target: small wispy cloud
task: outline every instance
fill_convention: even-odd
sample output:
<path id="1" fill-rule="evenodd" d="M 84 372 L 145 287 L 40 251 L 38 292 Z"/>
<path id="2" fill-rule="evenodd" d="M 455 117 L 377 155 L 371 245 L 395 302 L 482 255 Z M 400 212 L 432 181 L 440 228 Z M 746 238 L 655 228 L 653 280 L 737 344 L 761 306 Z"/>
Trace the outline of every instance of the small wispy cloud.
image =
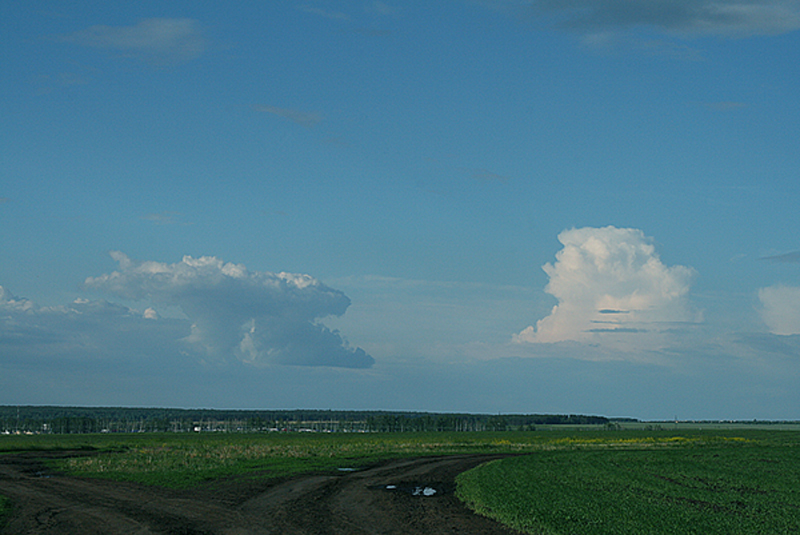
<path id="1" fill-rule="evenodd" d="M 164 212 L 146 214 L 140 217 L 142 219 L 158 225 L 181 224 L 185 225 L 188 224 L 180 220 L 182 215 L 180 212 L 168 211 L 162 211 Z"/>
<path id="2" fill-rule="evenodd" d="M 330 19 L 335 20 L 341 20 L 346 21 L 351 19 L 351 17 L 345 13 L 325 10 L 320 8 L 305 5 L 297 8 L 307 13 Z"/>
<path id="3" fill-rule="evenodd" d="M 768 261 L 775 263 L 800 263 L 800 251 L 792 251 L 794 252 L 784 253 L 784 254 L 761 257 L 760 260 Z"/>
<path id="4" fill-rule="evenodd" d="M 11 201 L 9 198 L 4 197 L 0 197 L 0 204 L 2 204 L 7 203 Z"/>
<path id="5" fill-rule="evenodd" d="M 287 119 L 295 123 L 309 128 L 318 124 L 324 120 L 324 118 L 321 114 L 314 112 L 307 112 L 294 109 L 274 107 L 275 106 L 261 105 L 252 106 L 256 111 L 268 113 Z"/>
<path id="6" fill-rule="evenodd" d="M 632 328 L 620 327 L 618 328 L 596 328 L 588 329 L 584 332 L 591 333 L 638 333 L 649 332 L 644 329 Z"/>
<path id="7" fill-rule="evenodd" d="M 89 28 L 59 37 L 60 41 L 111 51 L 149 63 L 157 65 L 171 65 L 186 62 L 197 58 L 203 54 L 207 48 L 207 42 L 199 22 L 191 19 L 152 18 L 143 20 L 132 26 L 118 26 L 96 25 Z"/>
<path id="8" fill-rule="evenodd" d="M 800 3 L 794 0 L 673 0 L 536 0 L 529 6 L 535 14 L 551 18 L 556 27 L 590 36 L 601 36 L 637 28 L 653 28 L 664 32 L 686 36 L 701 35 L 715 35 L 729 37 L 740 37 L 781 34 L 800 29 Z"/>
<path id="9" fill-rule="evenodd" d="M 393 16 L 399 14 L 401 10 L 399 7 L 391 5 L 389 3 L 381 1 L 374 1 L 369 3 L 364 6 L 365 11 L 369 13 L 377 14 L 387 16 Z"/>

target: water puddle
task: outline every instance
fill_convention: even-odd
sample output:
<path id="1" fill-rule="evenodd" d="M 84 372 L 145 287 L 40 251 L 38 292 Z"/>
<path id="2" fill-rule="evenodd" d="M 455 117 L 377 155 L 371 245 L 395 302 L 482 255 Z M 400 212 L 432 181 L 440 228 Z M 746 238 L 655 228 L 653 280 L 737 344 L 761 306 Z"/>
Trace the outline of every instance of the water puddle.
<path id="1" fill-rule="evenodd" d="M 416 496 L 431 497 L 442 491 L 432 486 L 422 485 L 402 485 L 388 484 L 386 485 L 371 486 L 372 489 L 381 490 L 392 492 L 398 492 L 408 494 L 412 496 Z"/>
<path id="2" fill-rule="evenodd" d="M 436 494 L 437 490 L 431 487 L 416 487 L 412 494 L 413 495 L 417 496 L 418 495 L 428 496 L 432 496 Z"/>

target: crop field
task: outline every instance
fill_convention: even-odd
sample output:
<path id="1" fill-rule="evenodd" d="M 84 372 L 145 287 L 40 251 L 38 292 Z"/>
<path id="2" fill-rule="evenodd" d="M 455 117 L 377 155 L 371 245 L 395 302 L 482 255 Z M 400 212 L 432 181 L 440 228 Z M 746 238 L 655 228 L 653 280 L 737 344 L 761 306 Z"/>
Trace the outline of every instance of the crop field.
<path id="1" fill-rule="evenodd" d="M 739 436 L 726 436 L 714 433 L 676 436 L 661 442 L 650 442 L 645 437 L 622 440 L 575 441 L 573 447 L 557 447 L 528 456 L 514 457 L 491 462 L 458 476 L 458 495 L 474 510 L 524 532 L 534 534 L 787 534 L 800 532 L 800 434 L 793 432 L 746 432 Z M 573 439 L 561 441 L 567 446 Z"/>
<path id="2" fill-rule="evenodd" d="M 277 480 L 307 473 L 332 473 L 342 470 L 356 470 L 393 458 L 463 454 L 515 454 L 461 474 L 457 479 L 457 496 L 476 512 L 531 534 L 673 534 L 798 533 L 800 524 L 800 432 L 780 430 L 582 430 L 573 429 L 525 432 L 397 433 L 197 433 L 0 436 L 0 454 L 65 450 L 76 454 L 50 461 L 54 469 L 73 475 L 129 481 L 172 488 L 198 487 L 222 478 L 239 477 Z M 0 521 L 7 505 L 0 496 Z"/>

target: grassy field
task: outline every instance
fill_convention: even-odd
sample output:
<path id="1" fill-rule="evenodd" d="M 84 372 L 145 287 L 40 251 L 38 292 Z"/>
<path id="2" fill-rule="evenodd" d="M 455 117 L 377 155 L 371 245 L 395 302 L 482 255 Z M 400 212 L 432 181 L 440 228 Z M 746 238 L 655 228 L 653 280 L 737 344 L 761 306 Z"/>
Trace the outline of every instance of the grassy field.
<path id="1" fill-rule="evenodd" d="M 54 462 L 55 469 L 77 475 L 135 481 L 140 483 L 173 487 L 190 487 L 209 480 L 244 474 L 252 477 L 281 478 L 307 472 L 334 471 L 344 468 L 356 468 L 387 459 L 407 456 L 534 451 L 549 441 L 551 434 L 519 433 L 429 433 L 305 433 L 229 434 L 225 433 L 62 435 L 0 436 L 0 451 L 77 450 L 95 451 L 95 455 L 71 458 Z"/>
<path id="2" fill-rule="evenodd" d="M 800 433 L 784 431 L 747 431 L 736 437 L 710 432 L 675 435 L 665 442 L 651 442 L 644 436 L 629 436 L 622 440 L 575 441 L 571 447 L 558 447 L 528 456 L 515 457 L 492 462 L 460 475 L 457 480 L 459 497 L 476 511 L 524 532 L 534 534 L 787 534 L 800 532 Z"/>
<path id="3" fill-rule="evenodd" d="M 677 439 L 673 433 L 661 431 L 612 431 L 568 429 L 555 431 L 455 433 L 282 433 L 260 434 L 194 433 L 163 433 L 76 435 L 23 435 L 0 436 L 0 451 L 85 450 L 95 452 L 90 456 L 78 456 L 56 462 L 53 467 L 72 474 L 121 480 L 173 487 L 188 487 L 216 478 L 245 474 L 254 477 L 281 478 L 301 473 L 359 467 L 385 459 L 410 456 L 468 453 L 523 453 L 554 449 L 573 449 L 582 445 L 625 444 L 649 444 L 674 445 L 679 442 L 691 442 L 710 440 L 717 436 L 714 432 L 684 432 Z"/>
<path id="4" fill-rule="evenodd" d="M 9 500 L 4 496 L 0 495 L 0 529 L 5 524 L 6 518 L 10 512 L 11 505 Z"/>
<path id="5" fill-rule="evenodd" d="M 54 461 L 56 469 L 79 475 L 174 487 L 190 487 L 224 477 L 282 478 L 303 473 L 356 469 L 391 457 L 469 453 L 507 453 L 528 454 L 492 462 L 458 477 L 458 496 L 478 512 L 527 532 L 540 534 L 777 533 L 800 533 L 800 432 L 756 429 L 606 430 L 571 429 L 527 432 L 441 433 L 350 433 L 231 434 L 219 433 L 0 436 L 0 452 L 63 450 L 84 450 L 93 454 Z"/>

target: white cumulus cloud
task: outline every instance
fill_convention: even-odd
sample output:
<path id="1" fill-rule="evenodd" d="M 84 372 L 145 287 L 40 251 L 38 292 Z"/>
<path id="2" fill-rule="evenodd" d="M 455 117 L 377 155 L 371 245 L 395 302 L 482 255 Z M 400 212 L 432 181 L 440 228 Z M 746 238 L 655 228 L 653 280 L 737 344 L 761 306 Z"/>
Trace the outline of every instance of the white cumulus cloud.
<path id="1" fill-rule="evenodd" d="M 792 287 L 779 285 L 759 289 L 758 296 L 762 306 L 760 312 L 762 319 L 772 334 L 781 335 L 793 335 L 800 334 L 800 287 Z"/>
<path id="2" fill-rule="evenodd" d="M 343 315 L 351 302 L 341 291 L 330 288 L 308 275 L 249 271 L 244 265 L 223 262 L 215 257 L 185 257 L 179 262 L 171 264 L 151 261 L 135 262 L 119 251 L 111 254 L 119 264 L 119 271 L 85 279 L 86 287 L 133 300 L 147 299 L 156 304 L 180 307 L 192 323 L 190 335 L 184 340 L 214 360 L 226 361 L 232 358 L 256 364 L 284 364 L 318 366 L 365 367 L 372 366 L 373 359 L 361 349 L 349 347 L 339 334 L 318 322 L 322 317 Z M 154 310 L 146 315 L 154 317 Z"/>
<path id="3" fill-rule="evenodd" d="M 638 229 L 607 227 L 601 228 L 585 228 L 565 230 L 557 237 L 564 247 L 556 255 L 556 262 L 542 267 L 550 278 L 545 290 L 559 301 L 547 316 L 513 337 L 516 342 L 544 343 L 570 341 L 638 347 L 648 347 L 656 343 L 654 336 L 687 322 L 699 322 L 699 314 L 693 310 L 688 300 L 688 293 L 695 270 L 679 265 L 668 267 L 662 263 L 651 240 Z"/>

